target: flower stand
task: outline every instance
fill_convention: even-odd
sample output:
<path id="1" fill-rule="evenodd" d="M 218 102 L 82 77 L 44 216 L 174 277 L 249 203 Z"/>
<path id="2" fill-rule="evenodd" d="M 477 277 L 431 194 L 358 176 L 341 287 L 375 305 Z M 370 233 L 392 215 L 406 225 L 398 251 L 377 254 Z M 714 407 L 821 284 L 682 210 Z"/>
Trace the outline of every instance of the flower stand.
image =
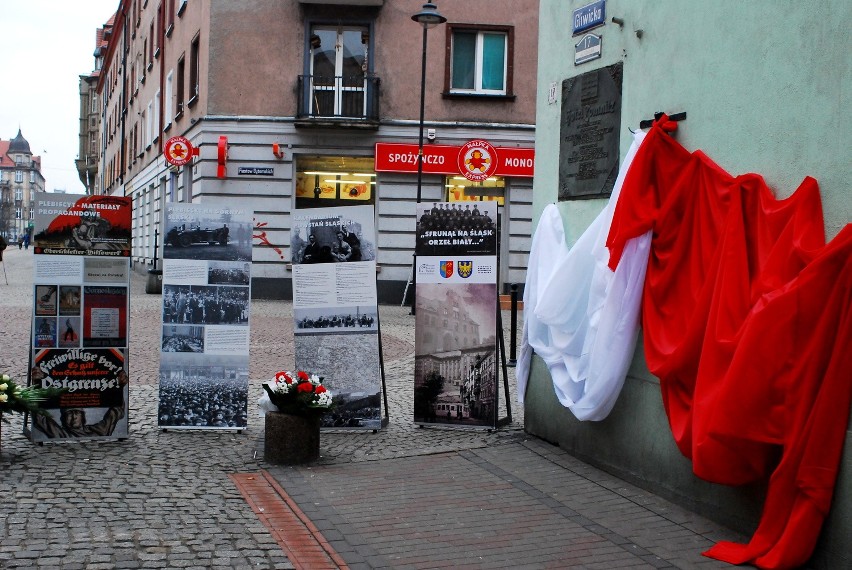
<path id="1" fill-rule="evenodd" d="M 315 414 L 307 415 L 296 415 L 278 412 L 266 411 L 265 419 L 264 460 L 272 464 L 295 465 L 316 461 L 319 457 L 320 429 L 320 416 Z"/>

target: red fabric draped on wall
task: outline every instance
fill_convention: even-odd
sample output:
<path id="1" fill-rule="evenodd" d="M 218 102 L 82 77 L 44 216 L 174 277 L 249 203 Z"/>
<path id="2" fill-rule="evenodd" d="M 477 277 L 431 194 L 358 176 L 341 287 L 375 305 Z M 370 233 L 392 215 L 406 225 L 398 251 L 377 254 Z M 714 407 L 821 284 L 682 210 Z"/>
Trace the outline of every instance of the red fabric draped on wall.
<path id="1" fill-rule="evenodd" d="M 852 225 L 848 225 L 826 246 L 818 184 L 808 177 L 789 199 L 777 200 L 759 175 L 730 176 L 700 151 L 690 153 L 656 125 L 650 130 L 628 173 L 616 209 L 607 244 L 611 251 L 610 266 L 616 267 L 627 240 L 654 229 L 642 307 L 645 354 L 650 371 L 660 379 L 663 400 L 675 441 L 683 454 L 692 460 L 695 475 L 713 482 L 736 485 L 770 477 L 767 497 L 758 529 L 748 545 L 720 543 L 704 554 L 732 563 L 751 563 L 764 568 L 792 568 L 809 559 L 831 502 L 852 399 Z"/>

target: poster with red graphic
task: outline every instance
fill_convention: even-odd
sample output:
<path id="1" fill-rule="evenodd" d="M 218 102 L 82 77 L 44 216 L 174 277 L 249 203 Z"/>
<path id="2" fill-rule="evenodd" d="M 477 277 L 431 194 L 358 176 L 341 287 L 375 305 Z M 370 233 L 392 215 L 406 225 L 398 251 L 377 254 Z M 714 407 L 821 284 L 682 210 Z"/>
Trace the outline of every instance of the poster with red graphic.
<path id="1" fill-rule="evenodd" d="M 497 355 L 497 204 L 491 201 L 467 204 L 436 202 L 418 204 L 416 250 L 414 422 L 420 424 L 433 423 L 474 427 L 495 427 L 497 423 L 498 370 Z"/>
<path id="2" fill-rule="evenodd" d="M 128 371 L 127 362 L 130 268 L 129 264 L 131 204 L 130 198 L 38 193 L 34 197 L 34 297 L 31 334 L 32 365 L 29 374 L 29 384 L 38 386 L 63 388 L 65 392 L 60 396 L 43 404 L 49 415 L 31 417 L 27 432 L 33 441 L 40 442 L 68 438 L 91 439 L 113 439 L 126 437 L 128 432 Z"/>
<path id="3" fill-rule="evenodd" d="M 98 196 L 46 193 L 35 193 L 34 198 L 34 224 L 33 243 L 36 254 L 49 255 L 85 255 L 113 257 L 129 257 L 131 242 L 131 221 L 132 217 L 131 198 L 122 196 Z"/>

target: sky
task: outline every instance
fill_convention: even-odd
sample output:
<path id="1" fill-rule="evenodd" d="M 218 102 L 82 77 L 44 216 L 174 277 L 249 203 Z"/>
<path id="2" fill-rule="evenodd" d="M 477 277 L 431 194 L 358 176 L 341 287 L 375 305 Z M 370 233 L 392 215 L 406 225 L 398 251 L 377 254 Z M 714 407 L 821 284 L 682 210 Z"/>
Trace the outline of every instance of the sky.
<path id="1" fill-rule="evenodd" d="M 82 194 L 86 191 L 79 179 L 74 162 L 78 155 L 79 115 L 79 76 L 91 73 L 94 67 L 95 34 L 118 8 L 119 0 L 86 0 L 79 2 L 64 0 L 0 0 L 0 53 L 3 61 L 0 85 L 0 139 L 9 140 L 16 137 L 19 127 L 34 155 L 41 156 L 46 191 L 62 190 L 72 194 Z"/>

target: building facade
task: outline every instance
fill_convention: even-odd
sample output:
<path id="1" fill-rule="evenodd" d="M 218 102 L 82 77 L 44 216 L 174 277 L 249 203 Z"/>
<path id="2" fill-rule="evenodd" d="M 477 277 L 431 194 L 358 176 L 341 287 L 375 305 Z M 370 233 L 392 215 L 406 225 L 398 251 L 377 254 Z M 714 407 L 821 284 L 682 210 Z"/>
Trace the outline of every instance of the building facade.
<path id="1" fill-rule="evenodd" d="M 93 54 L 95 66 L 92 72 L 88 74 L 79 76 L 79 96 L 80 100 L 78 157 L 75 164 L 80 179 L 89 195 L 99 194 L 100 184 L 98 173 L 101 146 L 100 141 L 101 118 L 102 110 L 101 99 L 98 95 L 98 85 L 100 73 L 108 43 L 111 37 L 113 17 L 103 27 L 96 30 L 95 47 Z"/>
<path id="2" fill-rule="evenodd" d="M 665 0 L 654 2 L 611 0 L 605 2 L 541 0 L 540 11 L 536 161 L 533 207 L 535 224 L 548 204 L 557 203 L 568 245 L 574 244 L 607 203 L 607 195 L 573 200 L 553 181 L 567 178 L 574 155 L 585 143 L 564 135 L 572 103 L 563 97 L 578 77 L 600 70 L 616 70 L 621 83 L 616 103 L 603 111 L 618 110 L 621 117 L 605 127 L 614 129 L 616 153 L 623 161 L 638 127 L 659 112 L 687 115 L 675 131 L 677 141 L 689 150 L 700 149 L 729 173 L 759 172 L 780 199 L 789 197 L 807 175 L 818 181 L 827 241 L 836 236 L 852 217 L 852 202 L 849 197 L 850 81 L 848 57 L 852 42 L 844 23 L 852 17 L 852 4 L 843 0 L 828 0 L 806 5 L 789 0 L 767 3 L 744 3 L 733 0 Z M 542 359 L 534 355 L 524 405 L 526 431 L 556 443 L 580 457 L 641 486 L 749 534 L 757 524 L 767 486 L 758 484 L 735 487 L 711 484 L 693 475 L 692 465 L 676 447 L 663 405 L 659 380 L 648 371 L 641 338 L 615 407 L 604 421 L 579 421 L 557 399 L 548 369 Z M 846 425 L 845 445 L 830 510 L 809 568 L 852 567 L 849 537 L 852 533 L 852 426 Z M 590 20 L 595 27 L 572 35 L 573 28 Z M 609 152 L 594 144 L 588 154 Z M 568 194 L 581 185 L 568 181 Z"/>
<path id="3" fill-rule="evenodd" d="M 41 173 L 41 158 L 32 154 L 29 143 L 23 136 L 19 128 L 17 135 L 9 141 L 0 139 L 0 232 L 8 242 L 18 241 L 31 232 L 33 216 L 33 193 L 45 191 L 45 180 Z"/>
<path id="4" fill-rule="evenodd" d="M 295 208 L 368 203 L 375 206 L 379 297 L 382 302 L 400 302 L 412 273 L 416 201 L 456 201 L 497 200 L 500 204 L 501 284 L 523 283 L 529 247 L 535 122 L 535 77 L 538 21 L 536 0 L 503 4 L 480 0 L 439 3 L 438 9 L 448 22 L 428 30 L 424 52 L 423 28 L 412 19 L 416 6 L 401 0 L 249 0 L 238 2 L 219 0 L 121 0 L 114 20 L 97 86 L 103 109 L 100 132 L 99 192 L 134 197 L 134 268 L 156 270 L 164 205 L 170 202 L 235 201 L 256 211 L 253 295 L 286 298 L 290 296 L 291 216 Z M 465 142 L 480 139 L 492 144 L 504 159 L 492 177 L 479 182 L 463 178 L 454 162 Z M 188 165 L 171 167 L 164 159 L 164 148 L 179 135 L 199 152 Z M 421 73 L 425 73 L 423 117 L 424 165 L 422 176 L 417 171 L 420 134 Z"/>

